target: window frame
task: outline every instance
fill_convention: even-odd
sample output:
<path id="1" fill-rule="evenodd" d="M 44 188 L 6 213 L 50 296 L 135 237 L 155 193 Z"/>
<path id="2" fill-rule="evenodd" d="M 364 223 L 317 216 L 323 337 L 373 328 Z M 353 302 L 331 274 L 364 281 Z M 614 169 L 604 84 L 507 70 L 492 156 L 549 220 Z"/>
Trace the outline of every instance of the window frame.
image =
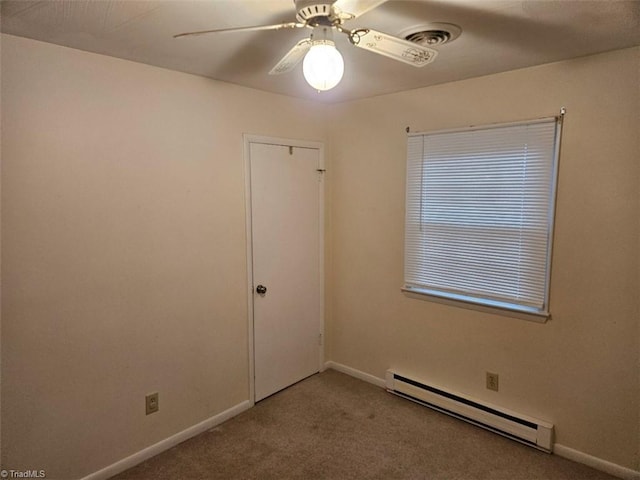
<path id="1" fill-rule="evenodd" d="M 405 219 L 404 284 L 402 290 L 408 297 L 432 301 L 449 305 L 492 313 L 539 322 L 546 322 L 551 316 L 549 306 L 553 251 L 553 243 L 555 223 L 557 190 L 564 109 L 562 109 L 560 115 L 523 121 L 482 125 L 443 130 L 424 132 L 408 133 L 407 138 L 406 214 Z M 409 185 L 411 181 L 410 156 L 410 142 L 412 137 L 424 137 L 438 135 L 530 125 L 544 122 L 550 123 L 554 121 L 553 146 L 553 152 L 551 157 L 549 193 L 549 202 L 547 212 L 549 220 L 547 231 L 546 261 L 544 266 L 546 279 L 544 283 L 544 300 L 541 308 L 520 305 L 470 293 L 459 293 L 436 288 L 431 288 L 413 283 L 407 281 L 407 258 L 408 232 L 410 205 L 410 189 Z M 422 160 L 418 160 L 424 169 L 424 158 L 425 150 L 423 146 Z M 422 199 L 419 208 L 423 208 Z M 501 228 L 498 224 L 492 228 Z M 462 226 L 459 222 L 455 226 Z"/>

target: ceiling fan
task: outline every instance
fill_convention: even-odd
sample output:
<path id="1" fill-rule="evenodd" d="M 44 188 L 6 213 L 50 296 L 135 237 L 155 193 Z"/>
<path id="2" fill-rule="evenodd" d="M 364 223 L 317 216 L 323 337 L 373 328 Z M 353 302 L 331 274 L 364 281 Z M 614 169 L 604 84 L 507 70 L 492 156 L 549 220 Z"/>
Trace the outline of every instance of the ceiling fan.
<path id="1" fill-rule="evenodd" d="M 336 31 L 347 36 L 352 45 L 417 67 L 421 67 L 430 63 L 437 57 L 437 51 L 410 41 L 368 28 L 347 29 L 343 24 L 382 4 L 387 0 L 294 0 L 297 13 L 295 22 L 266 25 L 196 31 L 177 34 L 174 38 L 215 33 L 308 28 L 312 29 L 310 37 L 299 41 L 289 51 L 270 71 L 270 75 L 282 74 L 291 71 L 304 57 L 303 70 L 305 78 L 310 85 L 320 91 L 334 88 L 340 81 L 344 71 L 344 62 L 333 40 L 333 32 Z"/>

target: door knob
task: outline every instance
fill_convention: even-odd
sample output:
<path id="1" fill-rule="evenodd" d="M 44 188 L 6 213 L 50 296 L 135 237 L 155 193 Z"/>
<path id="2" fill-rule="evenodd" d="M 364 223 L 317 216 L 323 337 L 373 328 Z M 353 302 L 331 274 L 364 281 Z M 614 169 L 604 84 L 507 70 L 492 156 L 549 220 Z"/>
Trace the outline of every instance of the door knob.
<path id="1" fill-rule="evenodd" d="M 262 285 L 258 285 L 256 288 L 256 292 L 260 295 L 265 295 L 267 291 L 267 289 L 266 287 Z"/>

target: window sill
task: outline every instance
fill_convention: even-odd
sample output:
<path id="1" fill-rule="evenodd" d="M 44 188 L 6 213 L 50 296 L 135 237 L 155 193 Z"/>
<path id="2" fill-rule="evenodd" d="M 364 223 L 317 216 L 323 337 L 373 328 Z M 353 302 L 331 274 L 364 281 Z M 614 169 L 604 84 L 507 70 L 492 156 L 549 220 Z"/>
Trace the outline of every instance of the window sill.
<path id="1" fill-rule="evenodd" d="M 502 306 L 495 302 L 490 301 L 482 302 L 471 297 L 466 297 L 462 295 L 451 294 L 413 287 L 405 286 L 401 290 L 407 297 L 415 299 L 430 301 L 447 305 L 489 313 L 516 318 L 539 323 L 545 323 L 550 319 L 550 314 L 546 312 L 539 312 L 532 310 L 512 308 L 506 305 Z"/>

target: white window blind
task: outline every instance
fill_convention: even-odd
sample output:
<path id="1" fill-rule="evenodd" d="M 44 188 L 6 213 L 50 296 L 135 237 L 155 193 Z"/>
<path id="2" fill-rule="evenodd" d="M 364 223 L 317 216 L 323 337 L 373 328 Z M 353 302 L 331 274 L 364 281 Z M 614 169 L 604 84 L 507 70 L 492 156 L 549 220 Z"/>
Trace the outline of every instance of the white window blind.
<path id="1" fill-rule="evenodd" d="M 560 119 L 550 118 L 530 122 L 414 135 L 408 136 L 406 220 L 405 229 L 405 288 L 409 291 L 548 316 L 547 304 L 556 174 L 560 129 Z"/>

